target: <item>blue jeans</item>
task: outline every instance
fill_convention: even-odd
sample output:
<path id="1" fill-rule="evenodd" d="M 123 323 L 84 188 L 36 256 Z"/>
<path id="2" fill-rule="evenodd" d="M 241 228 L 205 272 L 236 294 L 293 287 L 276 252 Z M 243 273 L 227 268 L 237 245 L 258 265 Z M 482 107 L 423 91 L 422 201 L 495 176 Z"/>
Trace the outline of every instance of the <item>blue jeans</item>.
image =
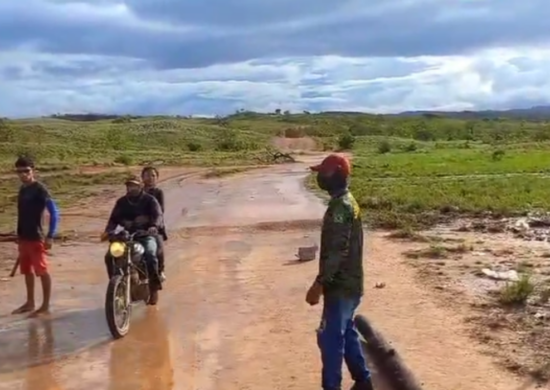
<path id="1" fill-rule="evenodd" d="M 322 389 L 327 390 L 340 390 L 342 381 L 342 367 L 344 360 L 354 382 L 367 381 L 370 377 L 370 373 L 367 367 L 359 337 L 353 321 L 355 311 L 361 302 L 361 297 L 324 296 L 322 320 L 317 337 L 322 359 Z"/>
<path id="2" fill-rule="evenodd" d="M 139 242 L 143 245 L 145 250 L 144 257 L 146 263 L 148 268 L 149 277 L 154 285 L 158 285 L 159 283 L 158 272 L 159 274 L 158 263 L 158 244 L 157 240 L 155 236 L 146 236 L 138 239 Z"/>

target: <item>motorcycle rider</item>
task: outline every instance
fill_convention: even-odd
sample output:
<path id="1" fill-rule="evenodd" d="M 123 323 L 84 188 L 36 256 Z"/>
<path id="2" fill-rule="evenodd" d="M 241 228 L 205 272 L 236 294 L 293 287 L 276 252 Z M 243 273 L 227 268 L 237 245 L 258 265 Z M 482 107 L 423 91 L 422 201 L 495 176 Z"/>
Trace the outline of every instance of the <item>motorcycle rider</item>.
<path id="1" fill-rule="evenodd" d="M 159 203 L 164 216 L 165 209 L 164 200 L 164 193 L 162 189 L 157 186 L 157 181 L 159 177 L 159 170 L 153 166 L 147 166 L 142 169 L 141 175 L 144 185 L 144 191 L 155 197 Z M 159 273 L 162 283 L 167 279 L 164 272 L 164 242 L 168 239 L 165 225 L 163 225 L 159 231 L 159 235 L 156 236 L 158 248 Z"/>
<path id="2" fill-rule="evenodd" d="M 143 230 L 147 231 L 147 235 L 135 238 L 144 246 L 145 252 L 144 256 L 147 264 L 150 281 L 150 291 L 151 295 L 148 303 L 152 305 L 156 304 L 158 300 L 158 292 L 162 287 L 158 271 L 158 258 L 157 254 L 158 248 L 156 236 L 163 225 L 162 212 L 161 208 L 157 200 L 152 196 L 146 193 L 143 188 L 143 184 L 139 176 L 131 176 L 125 182 L 127 193 L 117 200 L 109 218 L 104 235 L 114 231 L 119 226 L 124 227 L 129 233 L 133 233 L 139 230 Z M 112 260 L 108 251 L 105 257 L 105 262 L 109 278 L 113 276 Z"/>

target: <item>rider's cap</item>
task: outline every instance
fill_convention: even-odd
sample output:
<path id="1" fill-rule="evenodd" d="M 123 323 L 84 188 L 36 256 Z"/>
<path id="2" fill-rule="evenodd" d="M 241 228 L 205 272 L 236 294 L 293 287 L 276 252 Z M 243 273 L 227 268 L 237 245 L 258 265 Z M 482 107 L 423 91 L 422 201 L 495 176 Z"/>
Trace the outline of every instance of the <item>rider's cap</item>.
<path id="1" fill-rule="evenodd" d="M 141 185 L 142 183 L 141 177 L 140 177 L 136 175 L 132 175 L 128 177 L 125 182 L 126 185 L 130 184 Z"/>
<path id="2" fill-rule="evenodd" d="M 319 172 L 325 174 L 330 175 L 336 172 L 336 171 L 340 171 L 345 177 L 349 176 L 351 172 L 351 165 L 349 161 L 345 156 L 338 154 L 331 154 L 324 159 L 319 165 L 311 166 L 310 169 L 315 172 Z"/>

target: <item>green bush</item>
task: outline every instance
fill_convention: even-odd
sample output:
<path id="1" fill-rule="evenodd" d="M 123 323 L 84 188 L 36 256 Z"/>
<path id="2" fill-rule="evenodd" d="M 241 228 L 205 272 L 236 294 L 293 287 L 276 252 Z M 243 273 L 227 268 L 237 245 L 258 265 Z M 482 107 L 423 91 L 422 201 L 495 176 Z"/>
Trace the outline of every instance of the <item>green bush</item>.
<path id="1" fill-rule="evenodd" d="M 389 141 L 385 140 L 381 142 L 380 142 L 378 146 L 378 153 L 382 154 L 386 154 L 390 152 L 391 152 L 391 145 Z"/>
<path id="2" fill-rule="evenodd" d="M 342 150 L 349 150 L 353 149 L 356 139 L 353 135 L 349 133 L 346 133 L 339 136 L 337 141 L 339 149 Z"/>

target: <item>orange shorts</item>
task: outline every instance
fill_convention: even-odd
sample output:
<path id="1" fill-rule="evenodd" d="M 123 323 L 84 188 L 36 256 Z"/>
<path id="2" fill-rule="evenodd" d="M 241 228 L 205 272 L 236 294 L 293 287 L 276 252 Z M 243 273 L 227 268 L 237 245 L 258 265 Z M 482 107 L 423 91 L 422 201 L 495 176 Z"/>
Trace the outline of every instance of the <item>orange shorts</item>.
<path id="1" fill-rule="evenodd" d="M 44 275 L 47 271 L 48 262 L 47 261 L 45 246 L 43 241 L 31 241 L 19 240 L 18 246 L 20 267 L 20 272 L 25 275 L 32 274 L 39 276 Z"/>

